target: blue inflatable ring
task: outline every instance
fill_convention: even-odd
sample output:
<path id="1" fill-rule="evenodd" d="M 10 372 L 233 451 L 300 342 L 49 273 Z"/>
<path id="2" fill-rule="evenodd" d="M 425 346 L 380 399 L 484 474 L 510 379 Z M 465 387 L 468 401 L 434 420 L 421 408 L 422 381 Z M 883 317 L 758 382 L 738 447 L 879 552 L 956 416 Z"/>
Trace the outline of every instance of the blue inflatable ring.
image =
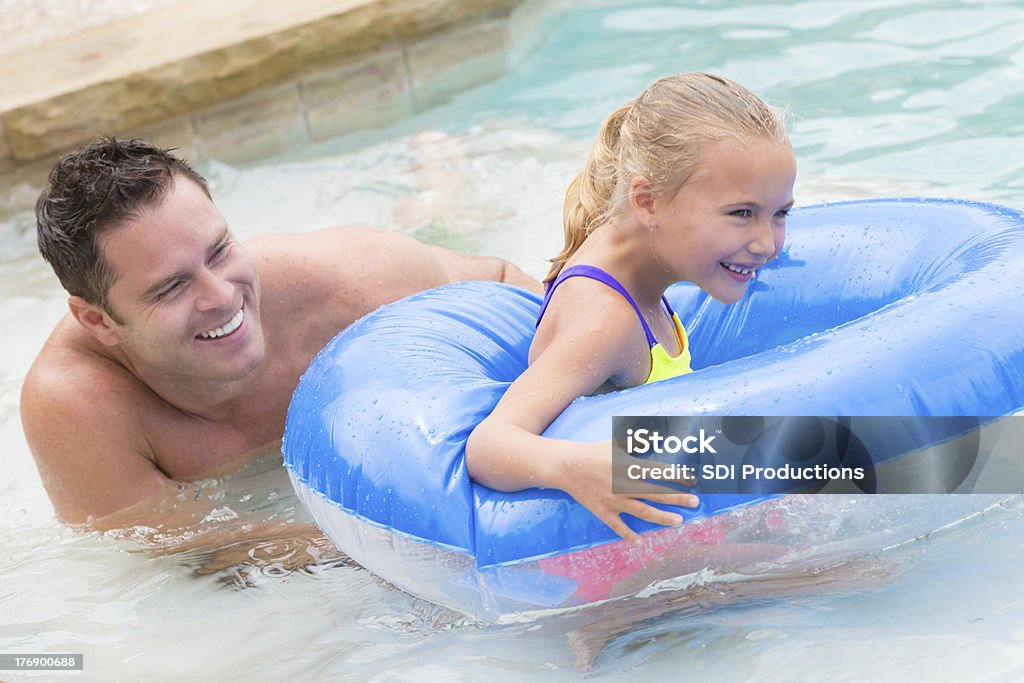
<path id="1" fill-rule="evenodd" d="M 288 412 L 283 451 L 296 490 L 322 529 L 352 558 L 406 591 L 489 621 L 511 612 L 563 607 L 634 594 L 654 583 L 704 571 L 758 573 L 881 548 L 909 539 L 960 518 L 993 502 L 978 496 L 818 496 L 716 495 L 703 497 L 699 509 L 682 511 L 686 521 L 679 529 L 656 528 L 627 518 L 645 539 L 642 547 L 627 546 L 587 511 L 560 491 L 495 492 L 468 479 L 463 452 L 467 437 L 525 367 L 539 304 L 537 296 L 502 284 L 477 282 L 452 285 L 421 293 L 374 312 L 342 332 L 319 353 L 297 387 Z M 778 259 L 762 270 L 743 301 L 724 307 L 693 286 L 676 285 L 668 295 L 690 333 L 694 374 L 573 402 L 545 433 L 550 437 L 589 441 L 609 438 L 612 415 L 757 415 L 1004 416 L 1024 408 L 1024 215 L 1001 206 L 954 200 L 871 200 L 803 208 L 791 213 L 786 247 Z"/>

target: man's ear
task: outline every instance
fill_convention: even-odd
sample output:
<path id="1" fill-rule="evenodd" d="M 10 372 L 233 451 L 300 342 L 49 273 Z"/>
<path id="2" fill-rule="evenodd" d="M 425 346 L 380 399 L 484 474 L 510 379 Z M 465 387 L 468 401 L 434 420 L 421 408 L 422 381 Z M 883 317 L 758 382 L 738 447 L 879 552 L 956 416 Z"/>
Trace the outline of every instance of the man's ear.
<path id="1" fill-rule="evenodd" d="M 69 296 L 68 305 L 72 316 L 91 334 L 104 345 L 113 346 L 120 342 L 120 336 L 117 330 L 116 325 L 109 315 L 99 307 L 90 303 L 80 296 Z"/>
<path id="2" fill-rule="evenodd" d="M 641 176 L 637 176 L 631 180 L 628 199 L 630 208 L 636 220 L 645 226 L 652 227 L 655 222 L 655 194 L 654 189 L 649 180 Z"/>

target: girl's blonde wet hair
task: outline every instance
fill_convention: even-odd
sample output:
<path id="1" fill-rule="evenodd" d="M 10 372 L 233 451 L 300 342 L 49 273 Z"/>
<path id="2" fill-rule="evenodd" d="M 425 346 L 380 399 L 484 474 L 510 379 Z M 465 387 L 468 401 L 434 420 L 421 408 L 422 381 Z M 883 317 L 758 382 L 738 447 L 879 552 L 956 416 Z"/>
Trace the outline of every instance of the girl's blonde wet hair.
<path id="1" fill-rule="evenodd" d="M 627 204 L 631 180 L 639 176 L 647 178 L 656 194 L 670 196 L 690 178 L 696 169 L 702 144 L 729 140 L 750 141 L 766 139 L 789 145 L 784 116 L 741 85 L 721 77 L 705 73 L 685 73 L 658 80 L 634 100 L 623 105 L 606 118 L 592 147 L 585 168 L 570 184 L 566 194 L 563 215 L 565 243 L 561 252 L 551 260 L 553 264 L 544 282 L 552 281 L 565 263 L 593 231 L 616 215 Z"/>

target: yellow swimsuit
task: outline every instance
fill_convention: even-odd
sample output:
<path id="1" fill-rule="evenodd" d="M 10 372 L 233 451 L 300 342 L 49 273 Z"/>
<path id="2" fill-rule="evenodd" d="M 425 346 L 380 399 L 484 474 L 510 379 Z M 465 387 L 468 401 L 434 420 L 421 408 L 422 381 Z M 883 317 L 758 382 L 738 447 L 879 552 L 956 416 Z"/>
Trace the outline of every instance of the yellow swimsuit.
<path id="1" fill-rule="evenodd" d="M 588 265 L 577 265 L 562 270 L 554 281 L 548 285 L 537 321 L 538 326 L 556 287 L 569 277 L 580 276 L 597 280 L 614 289 L 628 301 L 635 311 L 644 330 L 651 351 L 651 370 L 644 384 L 650 383 L 693 372 L 690 366 L 691 358 L 686 331 L 678 316 L 672 309 L 667 300 L 663 296 L 662 301 L 673 325 L 681 351 L 677 356 L 672 357 L 656 339 L 636 303 L 626 289 L 613 277 L 602 269 Z"/>
<path id="2" fill-rule="evenodd" d="M 686 374 L 693 372 L 690 366 L 691 358 L 689 345 L 685 329 L 677 315 L 673 310 L 671 316 L 681 352 L 675 357 L 669 355 L 662 345 L 656 342 L 650 349 L 652 360 L 650 374 L 644 383 L 650 383 Z M 642 316 L 640 318 L 646 329 L 648 327 Z M 666 300 L 663 304 L 671 311 Z"/>

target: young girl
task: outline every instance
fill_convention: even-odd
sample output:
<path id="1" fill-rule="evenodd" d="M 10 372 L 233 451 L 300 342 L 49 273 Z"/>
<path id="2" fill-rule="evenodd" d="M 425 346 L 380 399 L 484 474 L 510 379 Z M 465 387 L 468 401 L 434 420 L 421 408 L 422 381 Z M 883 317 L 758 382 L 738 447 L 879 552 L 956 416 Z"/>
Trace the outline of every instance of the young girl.
<path id="1" fill-rule="evenodd" d="M 759 268 L 778 255 L 784 240 L 786 216 L 793 203 L 795 160 L 781 117 L 745 88 L 727 79 L 703 73 L 689 73 L 662 79 L 605 119 L 584 170 L 568 187 L 564 211 L 565 245 L 546 278 L 547 291 L 530 351 L 528 369 L 511 385 L 490 416 L 473 431 L 466 449 L 470 475 L 484 485 L 503 491 L 553 487 L 566 491 L 624 538 L 637 544 L 639 538 L 621 519 L 622 512 L 661 525 L 681 525 L 682 518 L 638 499 L 695 508 L 696 496 L 671 492 L 653 483 L 630 482 L 631 495 L 614 494 L 610 442 L 579 443 L 538 436 L 575 398 L 665 379 L 690 372 L 690 350 L 684 328 L 662 295 L 671 283 L 689 280 L 723 303 L 738 302 Z"/>

